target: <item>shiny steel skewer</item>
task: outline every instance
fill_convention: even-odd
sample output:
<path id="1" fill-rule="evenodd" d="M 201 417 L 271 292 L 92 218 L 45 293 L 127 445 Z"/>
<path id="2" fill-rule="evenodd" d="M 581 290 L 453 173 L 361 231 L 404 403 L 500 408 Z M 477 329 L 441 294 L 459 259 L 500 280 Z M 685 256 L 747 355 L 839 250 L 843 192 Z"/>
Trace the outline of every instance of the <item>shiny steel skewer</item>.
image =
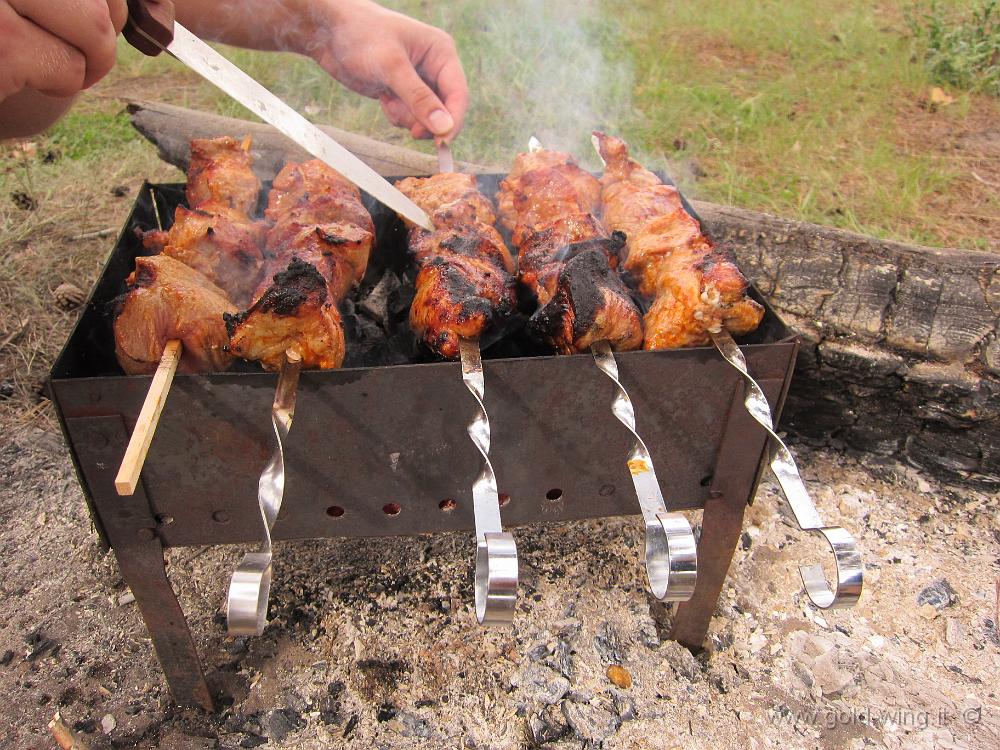
<path id="1" fill-rule="evenodd" d="M 494 472 L 489 457 L 491 435 L 489 422 L 484 403 L 485 382 L 478 339 L 460 339 L 460 351 L 463 381 L 476 400 L 479 407 L 467 429 L 470 437 L 483 457 L 483 469 L 473 485 L 473 498 L 477 545 L 475 580 L 475 601 L 477 622 L 486 625 L 505 625 L 512 623 L 518 584 L 518 562 L 516 545 L 513 536 L 502 529 L 498 491 Z"/>
<path id="2" fill-rule="evenodd" d="M 272 545 L 271 532 L 282 503 L 285 478 L 283 445 L 287 438 L 292 422 L 302 359 L 296 351 L 288 350 L 281 368 L 272 409 L 272 423 L 276 444 L 270 460 L 260 476 L 258 488 L 258 501 L 264 528 L 264 540 L 259 551 L 246 553 L 231 577 L 227 601 L 227 630 L 230 635 L 261 635 L 265 628 L 272 572 Z"/>
<path id="3" fill-rule="evenodd" d="M 824 537 L 834 553 L 837 577 L 835 590 L 829 587 L 821 564 L 800 566 L 799 570 L 807 594 L 812 603 L 820 609 L 852 607 L 859 600 L 863 586 L 863 567 L 860 554 L 853 536 L 841 527 L 824 525 L 802 479 L 792 454 L 775 431 L 769 404 L 761 388 L 749 373 L 743 354 L 727 330 L 709 333 L 715 345 L 724 358 L 739 372 L 745 381 L 745 406 L 752 417 L 765 428 L 770 438 L 769 462 L 772 470 L 799 526 L 804 531 L 818 533 Z"/>
<path id="4" fill-rule="evenodd" d="M 615 383 L 616 392 L 612 407 L 613 413 L 632 434 L 635 440 L 627 462 L 637 496 L 645 527 L 645 542 L 644 561 L 650 591 L 659 601 L 688 601 L 694 593 L 697 575 L 697 551 L 692 529 L 684 514 L 667 511 L 649 452 L 636 430 L 635 413 L 631 400 L 619 379 L 617 363 L 609 342 L 605 340 L 592 344 L 591 351 L 598 367 Z"/>

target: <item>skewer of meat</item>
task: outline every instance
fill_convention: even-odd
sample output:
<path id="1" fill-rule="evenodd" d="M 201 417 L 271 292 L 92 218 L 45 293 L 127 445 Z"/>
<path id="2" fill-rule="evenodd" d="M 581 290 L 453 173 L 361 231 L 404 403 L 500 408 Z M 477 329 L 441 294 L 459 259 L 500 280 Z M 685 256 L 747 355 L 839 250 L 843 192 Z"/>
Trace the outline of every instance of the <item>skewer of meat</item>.
<path id="1" fill-rule="evenodd" d="M 416 292 L 410 310 L 410 324 L 415 333 L 434 351 L 445 358 L 461 358 L 463 381 L 476 400 L 478 409 L 467 431 L 483 458 L 483 469 L 472 487 L 477 542 L 475 588 L 476 617 L 480 624 L 511 624 L 513 617 L 518 581 L 517 548 L 512 534 L 503 531 L 497 483 L 489 458 L 490 426 L 484 403 L 485 380 L 481 362 L 480 336 L 515 310 L 514 262 L 494 225 L 495 217 L 492 204 L 478 189 L 474 176 L 454 173 L 449 147 L 439 144 L 439 174 L 426 178 L 406 178 L 395 185 L 431 217 L 434 232 L 410 224 L 408 241 L 411 254 L 420 269 L 416 281 Z"/>
<path id="2" fill-rule="evenodd" d="M 128 277 L 126 292 L 116 303 L 114 326 L 117 359 L 127 374 L 155 374 L 115 481 L 119 495 L 133 494 L 175 371 L 194 372 L 226 370 L 232 363 L 223 316 L 237 311 L 228 295 L 248 286 L 260 269 L 259 231 L 247 216 L 256 206 L 259 182 L 250 167 L 249 142 L 225 137 L 192 142 L 187 195 L 191 210 L 178 208 L 175 224 L 170 230 L 147 233 L 143 240 L 147 247 L 162 246 L 162 254 L 137 258 L 134 272 Z M 224 290 L 215 281 L 227 285 Z"/>
<path id="3" fill-rule="evenodd" d="M 518 278 L 538 299 L 539 309 L 531 321 L 531 328 L 560 354 L 585 352 L 596 342 L 607 341 L 615 351 L 639 348 L 642 338 L 641 318 L 638 309 L 615 271 L 625 237 L 619 233 L 609 235 L 596 217 L 600 196 L 600 185 L 594 177 L 580 168 L 569 154 L 544 149 L 533 139 L 529 152 L 519 154 L 509 175 L 501 182 L 498 201 L 500 215 L 518 250 Z"/>
<path id="4" fill-rule="evenodd" d="M 755 331 L 763 316 L 763 308 L 747 296 L 747 283 L 729 252 L 717 248 L 702 232 L 699 223 L 685 211 L 676 188 L 663 184 L 658 177 L 630 157 L 624 141 L 595 131 L 594 144 L 606 165 L 601 181 L 604 218 L 608 225 L 626 233 L 628 250 L 625 266 L 638 280 L 640 291 L 654 299 L 646 317 L 646 350 L 705 345 L 710 341 L 745 382 L 745 406 L 752 417 L 765 429 L 770 439 L 770 465 L 801 529 L 821 535 L 834 553 L 837 573 L 835 589 L 828 585 L 821 565 L 800 566 L 800 574 L 807 594 L 814 605 L 822 609 L 854 606 L 863 589 L 863 566 L 855 540 L 843 527 L 824 526 L 789 450 L 775 430 L 770 408 L 762 389 L 750 374 L 745 358 L 732 336 Z"/>
<path id="5" fill-rule="evenodd" d="M 612 412 L 632 434 L 635 442 L 627 460 L 645 525 L 645 565 L 650 591 L 661 601 L 685 601 L 693 595 L 696 579 L 697 557 L 692 528 L 682 513 L 668 513 L 648 450 L 636 431 L 634 407 L 620 381 L 614 351 L 639 348 L 642 340 L 641 314 L 617 272 L 625 237 L 620 231 L 609 234 L 597 217 L 601 191 L 597 179 L 580 168 L 568 153 L 545 150 L 533 137 L 528 152 L 519 155 L 509 176 L 502 182 L 499 200 L 501 215 L 519 250 L 519 280 L 535 293 L 540 305 L 531 322 L 558 353 L 567 354 L 590 350 L 598 367 L 616 384 Z"/>
<path id="6" fill-rule="evenodd" d="M 265 241 L 264 279 L 252 295 L 253 303 L 243 312 L 226 316 L 230 352 L 242 358 L 260 361 L 266 369 L 279 369 L 286 350 L 298 351 L 304 368 L 330 369 L 341 366 L 346 350 L 342 323 L 337 307 L 351 288 L 362 280 L 374 240 L 374 225 L 356 187 L 323 162 L 314 160 L 299 164 L 287 164 L 275 178 L 265 214 L 270 224 Z"/>
<path id="7" fill-rule="evenodd" d="M 640 293 L 653 300 L 645 318 L 644 349 L 667 349 L 708 344 L 712 333 L 725 329 L 736 335 L 748 333 L 758 326 L 763 316 L 763 308 L 747 296 L 747 283 L 728 250 L 716 247 L 702 232 L 699 223 L 684 210 L 678 191 L 630 158 L 626 144 L 617 138 L 595 131 L 593 142 L 606 166 L 601 181 L 601 201 L 604 222 L 610 229 L 623 232 L 627 238 L 626 268 L 637 280 Z"/>

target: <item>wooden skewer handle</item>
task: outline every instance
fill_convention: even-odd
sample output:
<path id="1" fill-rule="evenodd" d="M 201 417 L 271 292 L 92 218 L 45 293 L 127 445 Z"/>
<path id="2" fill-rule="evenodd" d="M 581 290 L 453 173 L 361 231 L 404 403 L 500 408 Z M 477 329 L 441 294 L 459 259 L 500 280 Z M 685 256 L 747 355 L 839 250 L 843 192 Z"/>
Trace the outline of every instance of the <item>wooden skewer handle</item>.
<path id="1" fill-rule="evenodd" d="M 182 345 L 180 340 L 169 340 L 165 347 L 131 437 L 115 481 L 115 486 L 119 495 L 128 496 L 133 494 L 138 483 L 140 474 L 182 352 Z"/>

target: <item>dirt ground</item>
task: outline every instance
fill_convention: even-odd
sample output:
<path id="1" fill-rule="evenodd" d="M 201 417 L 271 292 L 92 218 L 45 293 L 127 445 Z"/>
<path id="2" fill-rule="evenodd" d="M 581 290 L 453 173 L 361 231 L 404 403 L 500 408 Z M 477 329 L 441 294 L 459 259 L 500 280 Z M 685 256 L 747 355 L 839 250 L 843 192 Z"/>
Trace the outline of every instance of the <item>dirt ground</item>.
<path id="1" fill-rule="evenodd" d="M 0 748 L 55 748 L 45 726 L 57 709 L 90 748 L 329 748 L 658 748 L 995 748 L 1000 746 L 1000 636 L 997 629 L 1000 546 L 997 497 L 938 484 L 897 463 L 866 465 L 858 458 L 796 447 L 806 477 L 825 518 L 856 533 L 866 562 L 866 591 L 856 609 L 821 613 L 807 605 L 795 567 L 827 552 L 793 528 L 775 485 L 765 481 L 758 494 L 711 629 L 708 649 L 697 657 L 665 638 L 672 612 L 644 593 L 639 525 L 636 517 L 516 530 L 522 565 L 520 602 L 513 630 L 478 629 L 471 607 L 471 537 L 459 534 L 433 537 L 279 544 L 268 629 L 261 638 L 228 638 L 220 612 L 228 573 L 242 552 L 236 548 L 183 548 L 168 552 L 169 570 L 211 681 L 222 695 L 217 715 L 174 708 L 134 602 L 119 576 L 113 554 L 101 551 L 60 435 L 25 426 L 9 435 L 0 447 L 0 680 Z"/>

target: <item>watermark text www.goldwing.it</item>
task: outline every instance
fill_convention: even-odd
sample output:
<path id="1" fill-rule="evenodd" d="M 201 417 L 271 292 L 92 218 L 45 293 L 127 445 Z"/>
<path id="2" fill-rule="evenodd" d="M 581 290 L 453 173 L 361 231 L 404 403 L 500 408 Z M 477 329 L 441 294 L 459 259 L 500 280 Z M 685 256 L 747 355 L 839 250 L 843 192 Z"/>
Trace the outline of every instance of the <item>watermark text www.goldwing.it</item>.
<path id="1" fill-rule="evenodd" d="M 795 725 L 806 725 L 832 729 L 843 726 L 860 725 L 879 728 L 891 725 L 903 729 L 912 729 L 921 730 L 930 727 L 943 727 L 956 724 L 976 725 L 982 721 L 982 707 L 973 707 L 959 710 L 946 708 L 931 710 L 924 710 L 905 708 L 878 708 L 869 706 L 855 709 L 820 708 L 794 711 L 784 706 L 774 714 L 774 722 Z"/>

